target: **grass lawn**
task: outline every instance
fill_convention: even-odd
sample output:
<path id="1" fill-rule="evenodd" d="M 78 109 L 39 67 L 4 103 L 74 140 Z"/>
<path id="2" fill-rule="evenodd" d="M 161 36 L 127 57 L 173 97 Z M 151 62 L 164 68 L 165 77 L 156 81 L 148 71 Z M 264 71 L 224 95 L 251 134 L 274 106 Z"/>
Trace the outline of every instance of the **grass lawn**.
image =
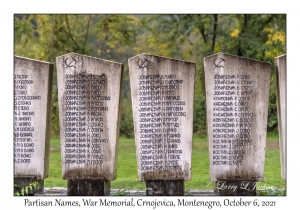
<path id="1" fill-rule="evenodd" d="M 117 179 L 111 182 L 111 188 L 116 189 L 145 189 L 145 182 L 139 182 L 138 179 L 136 157 L 134 138 L 131 139 L 120 137 L 119 146 Z M 210 180 L 209 171 L 209 166 L 208 143 L 206 138 L 201 138 L 197 137 L 193 139 L 192 162 L 192 170 L 191 181 L 185 181 L 185 189 L 213 189 L 213 184 Z M 281 179 L 279 150 L 278 143 L 278 137 L 274 136 L 268 136 L 267 140 L 267 144 L 265 164 L 265 177 L 264 182 L 257 182 L 258 186 L 276 187 L 278 189 L 285 189 L 285 181 Z M 45 187 L 67 187 L 67 181 L 62 179 L 61 155 L 60 150 L 60 142 L 59 138 L 51 138 L 51 144 L 49 176 L 45 181 Z"/>
<path id="2" fill-rule="evenodd" d="M 60 139 L 58 138 L 51 138 L 50 143 L 50 152 L 49 171 L 49 176 L 48 178 L 44 180 L 44 183 L 45 187 L 67 187 L 67 182 L 66 180 L 62 180 L 62 169 L 61 158 Z"/>

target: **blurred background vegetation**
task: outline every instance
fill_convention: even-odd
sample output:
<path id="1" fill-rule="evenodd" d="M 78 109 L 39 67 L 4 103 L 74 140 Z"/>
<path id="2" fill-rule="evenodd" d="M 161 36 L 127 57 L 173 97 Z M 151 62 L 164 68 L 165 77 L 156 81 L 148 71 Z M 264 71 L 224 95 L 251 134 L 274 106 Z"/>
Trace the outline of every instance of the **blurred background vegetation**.
<path id="1" fill-rule="evenodd" d="M 204 83 L 203 57 L 216 53 L 221 52 L 272 63 L 268 116 L 268 132 L 277 134 L 278 130 L 274 65 L 274 57 L 286 54 L 286 14 L 180 14 L 176 15 L 170 14 L 149 15 L 111 14 L 83 14 L 79 15 L 63 14 L 43 14 L 27 15 L 15 14 L 14 19 L 14 55 L 55 63 L 56 57 L 73 52 L 118 62 L 124 64 L 124 71 L 120 126 L 120 134 L 127 137 L 133 137 L 134 132 L 131 102 L 130 84 L 127 59 L 142 53 L 147 53 L 190 61 L 196 63 L 194 118 L 193 128 L 195 136 L 206 136 L 206 117 Z M 56 65 L 54 71 L 52 102 L 51 131 L 52 136 L 59 136 L 58 104 L 56 70 Z"/>

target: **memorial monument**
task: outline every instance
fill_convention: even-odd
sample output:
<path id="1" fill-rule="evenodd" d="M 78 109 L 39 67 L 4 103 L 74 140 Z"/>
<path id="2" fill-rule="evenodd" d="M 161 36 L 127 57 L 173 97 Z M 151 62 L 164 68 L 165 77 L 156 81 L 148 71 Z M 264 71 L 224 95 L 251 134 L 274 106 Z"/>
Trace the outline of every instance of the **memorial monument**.
<path id="1" fill-rule="evenodd" d="M 39 191 L 44 189 L 44 179 L 48 177 L 49 171 L 50 137 L 51 96 L 52 94 L 52 84 L 53 64 L 24 57 L 14 56 L 14 184 L 19 185 L 14 190 L 15 192 L 19 191 L 23 188 L 30 185 L 35 182 L 39 183 L 38 187 L 29 191 L 28 195 L 32 195 Z"/>
<path id="2" fill-rule="evenodd" d="M 60 128 L 60 133 L 62 160 L 62 171 L 63 179 L 68 179 L 68 195 L 107 195 L 110 190 L 110 182 L 116 178 L 117 172 L 118 139 L 119 137 L 119 114 L 122 82 L 123 64 L 74 53 L 70 53 L 56 58 L 57 65 L 58 93 Z"/>
<path id="3" fill-rule="evenodd" d="M 139 181 L 146 181 L 146 195 L 184 195 L 184 181 L 190 180 L 191 176 L 191 163 L 192 145 L 193 123 L 194 86 L 195 70 L 195 63 L 147 54 L 142 54 L 128 59 L 129 67 L 134 124 L 134 128 L 138 169 L 138 177 Z"/>
<path id="4" fill-rule="evenodd" d="M 264 168 L 266 144 L 268 109 L 270 74 L 271 64 L 264 62 L 245 58 L 222 53 L 218 53 L 204 58 L 205 81 L 206 95 L 207 123 L 207 132 L 209 145 L 210 167 L 210 173 L 211 181 L 216 181 L 216 189 L 220 195 L 256 195 L 256 182 L 264 180 Z"/>
<path id="5" fill-rule="evenodd" d="M 286 154 L 286 137 L 287 133 L 286 132 L 287 128 L 286 119 L 286 70 L 286 55 L 281 55 L 283 56 L 276 57 L 274 61 L 275 65 L 276 80 L 277 100 L 278 125 L 279 137 L 280 154 L 281 170 L 281 175 L 282 179 L 286 180 L 286 169 L 287 165 Z"/>

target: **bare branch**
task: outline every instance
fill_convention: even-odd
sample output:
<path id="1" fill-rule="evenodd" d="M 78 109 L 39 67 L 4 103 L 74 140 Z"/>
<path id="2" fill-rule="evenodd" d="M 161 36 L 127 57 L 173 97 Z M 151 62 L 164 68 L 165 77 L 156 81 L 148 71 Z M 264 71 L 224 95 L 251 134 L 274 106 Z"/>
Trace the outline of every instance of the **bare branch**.
<path id="1" fill-rule="evenodd" d="M 213 16 L 214 20 L 214 25 L 213 34 L 212 45 L 211 49 L 213 53 L 214 51 L 215 46 L 217 31 L 218 18 L 218 14 L 214 14 Z"/>
<path id="2" fill-rule="evenodd" d="M 71 33 L 70 30 L 69 24 L 68 17 L 69 16 L 65 15 L 66 24 L 67 24 L 68 31 L 65 31 L 67 34 L 72 40 L 79 49 L 81 49 L 77 42 L 76 42 Z"/>
<path id="3" fill-rule="evenodd" d="M 89 51 L 93 50 L 97 48 L 103 44 L 107 41 L 108 35 L 106 35 L 105 39 L 95 44 L 95 45 L 88 49 L 88 51 Z"/>
<path id="4" fill-rule="evenodd" d="M 199 30 L 203 38 L 205 43 L 207 43 L 207 41 L 204 28 L 201 24 L 199 27 Z M 201 18 L 201 14 L 199 14 L 200 19 Z"/>
<path id="5" fill-rule="evenodd" d="M 88 36 L 90 23 L 91 19 L 91 14 L 90 14 L 87 26 L 87 30 L 84 44 L 84 48 L 85 48 Z"/>
<path id="6" fill-rule="evenodd" d="M 88 50 L 89 51 L 93 50 L 97 48 L 106 42 L 108 38 L 109 29 L 109 25 L 107 24 L 105 24 L 104 27 L 105 32 L 106 32 L 104 40 L 101 41 L 97 43 Z M 107 21 L 109 18 L 110 17 L 106 17 Z"/>

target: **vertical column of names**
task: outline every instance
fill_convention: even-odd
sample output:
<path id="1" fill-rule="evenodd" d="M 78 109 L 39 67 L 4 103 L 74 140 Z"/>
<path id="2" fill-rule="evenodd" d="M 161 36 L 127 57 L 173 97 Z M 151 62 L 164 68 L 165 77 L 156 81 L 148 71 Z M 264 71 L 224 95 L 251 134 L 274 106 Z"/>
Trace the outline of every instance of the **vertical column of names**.
<path id="1" fill-rule="evenodd" d="M 102 144 L 108 143 L 108 139 L 102 136 L 104 118 L 102 113 L 108 111 L 108 108 L 105 101 L 110 100 L 110 96 L 102 95 L 102 92 L 105 88 L 105 76 L 78 74 L 76 75 L 66 74 L 65 85 L 66 92 L 65 103 L 65 163 L 88 164 L 103 164 Z"/>
<path id="2" fill-rule="evenodd" d="M 254 94 L 253 89 L 255 82 L 250 79 L 250 75 L 215 75 L 214 78 L 213 112 L 213 165 L 243 165 L 243 157 L 245 153 L 245 146 L 252 143 L 251 134 L 252 121 L 253 113 L 250 105 L 251 99 Z"/>
<path id="3" fill-rule="evenodd" d="M 34 139 L 34 133 L 35 129 L 32 122 L 34 122 L 35 114 L 33 107 L 40 99 L 41 101 L 41 96 L 32 96 L 28 94 L 33 87 L 34 81 L 30 79 L 29 75 L 21 75 L 15 74 L 14 77 L 14 164 L 25 163 L 31 163 L 31 158 L 35 150 Z"/>
<path id="4" fill-rule="evenodd" d="M 242 165 L 243 163 L 242 159 L 245 153 L 245 146 L 252 144 L 251 133 L 253 116 L 253 112 L 251 104 L 251 100 L 254 95 L 253 88 L 255 81 L 252 81 L 250 75 L 236 75 L 237 79 L 237 95 L 235 98 L 235 106 L 236 128 L 236 140 L 232 141 L 230 146 L 231 152 L 229 158 L 229 164 L 236 165 Z"/>
<path id="5" fill-rule="evenodd" d="M 185 101 L 181 101 L 180 96 L 177 91 L 182 88 L 183 80 L 178 79 L 176 75 L 139 75 L 139 90 L 138 94 L 139 104 L 139 117 L 140 149 L 140 153 L 141 170 L 149 170 L 160 171 L 169 170 L 182 171 L 182 167 L 179 162 L 182 151 L 178 146 L 181 141 L 179 129 L 179 118 L 187 116 L 183 108 L 185 105 Z"/>
<path id="6" fill-rule="evenodd" d="M 65 151 L 65 163 L 70 164 L 75 164 L 86 163 L 86 152 L 87 144 L 86 139 L 87 135 L 86 122 L 87 117 L 86 100 L 86 80 L 85 75 L 78 75 L 66 74 L 65 79 L 65 126 L 65 143 L 64 147 Z"/>
<path id="7" fill-rule="evenodd" d="M 108 143 L 108 139 L 104 135 L 104 128 L 103 130 L 106 114 L 103 112 L 107 112 L 109 108 L 106 103 L 107 100 L 110 100 L 110 96 L 105 96 L 104 94 L 106 87 L 106 75 L 89 75 L 89 81 L 88 83 L 89 93 L 87 105 L 88 113 L 88 139 L 87 137 L 88 145 L 88 164 L 102 164 L 104 160 L 103 157 L 103 144 Z"/>

